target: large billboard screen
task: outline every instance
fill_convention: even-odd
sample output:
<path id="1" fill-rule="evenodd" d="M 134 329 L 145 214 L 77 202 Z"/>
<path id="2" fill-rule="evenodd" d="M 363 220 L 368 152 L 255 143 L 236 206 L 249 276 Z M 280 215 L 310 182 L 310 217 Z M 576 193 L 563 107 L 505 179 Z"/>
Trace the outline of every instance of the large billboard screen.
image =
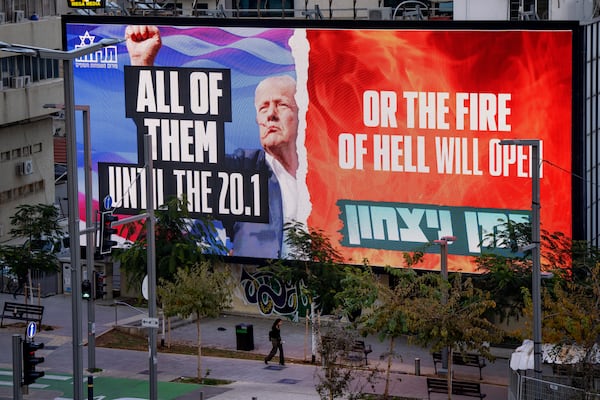
<path id="1" fill-rule="evenodd" d="M 174 19 L 144 19 L 142 27 L 137 19 L 102 19 L 73 16 L 63 22 L 68 50 L 113 37 L 124 41 L 74 61 L 75 103 L 90 106 L 95 205 L 110 194 L 118 214 L 136 214 L 145 211 L 144 136 L 151 135 L 156 205 L 164 204 L 169 197 L 186 195 L 193 215 L 213 215 L 228 256 L 263 259 L 287 256 L 282 224 L 293 220 L 324 232 L 349 263 L 403 267 L 403 252 L 425 249 L 427 255 L 421 268 L 439 269 L 439 247 L 426 245 L 446 235 L 458 238 L 449 248 L 449 269 L 476 273 L 472 257 L 481 254 L 487 236 L 499 230 L 507 220 L 529 221 L 532 203 L 531 147 L 499 144 L 502 139 L 539 139 L 543 162 L 539 165 L 542 229 L 572 234 L 572 164 L 573 31 L 569 29 L 487 29 L 471 27 L 436 29 L 435 25 L 406 29 L 387 24 L 345 28 L 334 23 L 300 26 L 259 22 Z"/>

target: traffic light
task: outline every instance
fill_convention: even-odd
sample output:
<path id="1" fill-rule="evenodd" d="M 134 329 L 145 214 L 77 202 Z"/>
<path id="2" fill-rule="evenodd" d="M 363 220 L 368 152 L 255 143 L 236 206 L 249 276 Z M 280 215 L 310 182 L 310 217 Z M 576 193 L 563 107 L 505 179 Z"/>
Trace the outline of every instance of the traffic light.
<path id="1" fill-rule="evenodd" d="M 105 278 L 104 274 L 98 272 L 94 272 L 95 282 L 95 298 L 98 299 L 102 299 L 106 293 L 105 289 L 106 289 L 107 284 L 105 282 Z"/>
<path id="2" fill-rule="evenodd" d="M 92 291 L 92 285 L 90 281 L 86 279 L 82 281 L 81 290 L 82 298 L 86 300 L 90 300 L 91 299 L 93 294 Z"/>
<path id="3" fill-rule="evenodd" d="M 40 349 L 44 349 L 44 343 L 36 343 L 27 341 L 23 341 L 23 385 L 29 385 L 33 383 L 39 378 L 44 376 L 46 374 L 42 371 L 36 371 L 36 365 L 43 363 L 45 361 L 44 357 L 36 357 L 35 352 Z"/>
<path id="4" fill-rule="evenodd" d="M 111 239 L 112 234 L 116 233 L 116 229 L 111 227 L 112 223 L 118 220 L 118 217 L 114 215 L 112 211 L 105 211 L 101 213 L 100 238 L 100 249 L 99 253 L 102 255 L 111 253 L 113 247 L 117 245 L 117 242 L 112 240 Z"/>

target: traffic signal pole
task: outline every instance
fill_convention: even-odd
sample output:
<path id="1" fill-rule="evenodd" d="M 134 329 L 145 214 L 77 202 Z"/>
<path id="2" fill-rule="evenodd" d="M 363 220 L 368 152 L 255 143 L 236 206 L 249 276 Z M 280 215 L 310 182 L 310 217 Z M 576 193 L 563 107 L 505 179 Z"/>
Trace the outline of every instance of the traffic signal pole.
<path id="1" fill-rule="evenodd" d="M 21 384 L 22 368 L 22 342 L 21 335 L 17 334 L 13 334 L 12 339 L 12 349 L 13 371 L 13 399 L 18 400 L 22 400 Z"/>
<path id="2" fill-rule="evenodd" d="M 92 168 L 91 145 L 90 122 L 90 106 L 79 106 L 75 105 L 75 109 L 82 111 L 84 124 L 84 171 L 86 207 L 86 254 L 87 280 L 93 280 L 94 274 L 94 265 L 95 237 L 96 229 L 93 208 L 92 195 L 93 191 L 92 186 Z M 92 372 L 96 369 L 95 350 L 95 300 L 93 294 L 87 305 L 87 318 L 88 354 L 88 371 Z"/>
<path id="3" fill-rule="evenodd" d="M 86 235 L 86 252 L 87 280 L 94 274 L 94 265 L 95 237 L 97 229 L 94 218 L 92 192 L 92 169 L 91 146 L 90 109 L 90 105 L 74 105 L 74 110 L 81 111 L 84 123 L 84 172 L 86 200 L 86 230 L 79 232 Z M 88 371 L 92 371 L 96 369 L 95 360 L 95 305 L 93 300 L 87 304 L 88 327 L 87 331 L 88 335 Z M 65 109 L 65 104 L 45 104 L 43 108 L 50 108 Z"/>
<path id="4" fill-rule="evenodd" d="M 103 252 L 102 245 L 106 238 L 110 242 L 110 236 L 106 237 L 104 233 L 107 228 L 111 229 L 118 226 L 146 219 L 147 249 L 148 300 L 148 305 L 149 319 L 158 320 L 156 287 L 155 232 L 154 177 L 152 153 L 152 137 L 148 134 L 144 136 L 144 153 L 146 185 L 146 213 L 128 217 L 119 220 L 116 217 L 107 222 L 107 226 L 105 225 L 103 216 L 101 227 L 101 246 L 100 251 Z M 158 397 L 157 376 L 158 371 L 157 366 L 158 362 L 157 355 L 157 322 L 156 327 L 152 326 L 148 328 L 149 364 L 149 400 L 157 400 Z"/>

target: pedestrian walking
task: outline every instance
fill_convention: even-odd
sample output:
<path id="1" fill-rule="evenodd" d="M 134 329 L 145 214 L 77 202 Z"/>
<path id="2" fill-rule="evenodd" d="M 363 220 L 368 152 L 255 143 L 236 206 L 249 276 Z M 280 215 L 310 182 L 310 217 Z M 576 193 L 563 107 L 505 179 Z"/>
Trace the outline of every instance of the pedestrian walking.
<path id="1" fill-rule="evenodd" d="M 279 351 L 279 365 L 285 365 L 283 347 L 283 342 L 281 338 L 281 331 L 280 329 L 283 322 L 281 318 L 277 318 L 274 322 L 271 329 L 269 333 L 269 339 L 272 344 L 272 348 L 268 356 L 266 356 L 264 361 L 266 365 L 275 355 Z"/>

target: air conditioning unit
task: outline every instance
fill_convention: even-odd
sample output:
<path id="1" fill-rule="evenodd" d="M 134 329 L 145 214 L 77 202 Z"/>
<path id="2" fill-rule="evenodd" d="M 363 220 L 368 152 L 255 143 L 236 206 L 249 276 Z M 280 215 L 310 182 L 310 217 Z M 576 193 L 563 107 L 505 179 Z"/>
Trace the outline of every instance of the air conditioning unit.
<path id="1" fill-rule="evenodd" d="M 15 10 L 14 13 L 14 22 L 22 22 L 24 19 L 24 11 L 22 10 Z"/>
<path id="2" fill-rule="evenodd" d="M 6 23 L 6 14 L 4 12 L 0 12 L 0 24 L 2 24 Z"/>
<path id="3" fill-rule="evenodd" d="M 33 174 L 33 164 L 32 160 L 27 160 L 18 165 L 18 170 L 19 174 L 24 176 Z"/>
<path id="4" fill-rule="evenodd" d="M 64 120 L 65 118 L 65 114 L 64 110 L 61 110 L 54 112 L 51 114 L 50 114 L 54 119 L 59 120 Z"/>
<path id="5" fill-rule="evenodd" d="M 24 81 L 25 83 L 25 80 L 23 76 L 18 76 L 14 77 L 11 77 L 11 87 L 14 88 L 24 88 L 25 86 Z"/>
<path id="6" fill-rule="evenodd" d="M 392 11 L 391 7 L 382 7 L 378 8 L 368 9 L 368 19 L 371 20 L 390 20 L 392 16 Z"/>

